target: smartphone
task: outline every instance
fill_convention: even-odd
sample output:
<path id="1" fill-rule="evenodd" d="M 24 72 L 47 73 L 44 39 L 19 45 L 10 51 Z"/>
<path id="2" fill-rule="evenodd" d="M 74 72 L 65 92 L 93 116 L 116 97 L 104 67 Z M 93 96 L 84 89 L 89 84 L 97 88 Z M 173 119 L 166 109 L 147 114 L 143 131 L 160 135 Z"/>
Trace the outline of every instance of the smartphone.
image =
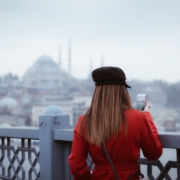
<path id="1" fill-rule="evenodd" d="M 143 111 L 145 107 L 147 99 L 147 95 L 145 94 L 138 94 L 137 97 L 136 101 L 137 109 L 141 111 Z"/>

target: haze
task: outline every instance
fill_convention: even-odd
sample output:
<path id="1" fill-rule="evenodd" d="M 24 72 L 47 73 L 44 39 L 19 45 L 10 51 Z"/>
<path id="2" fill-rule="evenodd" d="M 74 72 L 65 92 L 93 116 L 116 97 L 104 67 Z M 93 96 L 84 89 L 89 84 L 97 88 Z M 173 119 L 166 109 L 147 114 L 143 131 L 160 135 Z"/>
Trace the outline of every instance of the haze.
<path id="1" fill-rule="evenodd" d="M 0 76 L 10 72 L 22 76 L 30 66 L 31 67 L 38 57 L 45 54 L 50 56 L 58 63 L 59 45 L 61 48 L 61 54 L 62 68 L 68 72 L 68 42 L 71 41 L 72 57 L 72 76 L 79 78 L 85 78 L 89 75 L 92 63 L 93 69 L 102 65 L 107 66 L 120 66 L 125 72 L 128 79 L 151 80 L 162 80 L 170 82 L 176 82 L 180 81 L 180 12 L 180 1 L 160 1 L 156 0 L 152 1 L 106 1 L 95 0 L 93 1 L 80 1 L 75 0 L 63 1 L 48 1 L 26 0 L 22 1 L 16 0 L 11 1 L 5 0 L 0 0 Z"/>

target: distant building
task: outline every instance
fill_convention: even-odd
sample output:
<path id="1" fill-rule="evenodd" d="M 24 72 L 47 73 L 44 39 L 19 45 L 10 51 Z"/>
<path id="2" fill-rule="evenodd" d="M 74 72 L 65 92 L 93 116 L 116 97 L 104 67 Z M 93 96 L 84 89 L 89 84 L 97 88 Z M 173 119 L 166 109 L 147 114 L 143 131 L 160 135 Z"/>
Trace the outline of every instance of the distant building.
<path id="1" fill-rule="evenodd" d="M 14 75 L 10 73 L 7 74 L 6 74 L 1 78 L 0 79 L 0 85 L 4 87 L 10 87 L 8 86 L 15 87 L 22 85 L 21 84 L 21 83 L 18 76 L 16 75 Z"/>
<path id="2" fill-rule="evenodd" d="M 22 83 L 27 87 L 39 88 L 44 89 L 50 89 L 61 88 L 67 86 L 70 78 L 69 74 L 62 70 L 54 60 L 50 57 L 46 55 L 44 55 L 37 59 L 37 60 L 32 67 L 29 68 L 22 78 Z"/>
<path id="3" fill-rule="evenodd" d="M 6 113 L 15 114 L 19 114 L 21 111 L 21 109 L 18 103 L 14 98 L 9 97 L 5 97 L 1 99 L 0 102 L 0 113 Z"/>
<path id="4" fill-rule="evenodd" d="M 91 97 L 77 97 L 73 99 L 62 100 L 57 98 L 57 99 L 52 100 L 48 100 L 48 98 L 42 101 L 37 102 L 37 103 L 32 106 L 32 124 L 33 126 L 37 126 L 39 122 L 39 115 L 43 115 L 47 107 L 52 105 L 56 105 L 60 107 L 62 109 L 63 113 L 64 114 L 68 114 L 70 117 L 70 124 L 74 126 L 76 123 L 79 117 L 80 116 L 86 112 L 90 105 L 91 99 Z"/>
<path id="5" fill-rule="evenodd" d="M 5 123 L 13 125 L 22 124 L 22 123 L 25 124 L 21 121 L 22 119 L 21 117 L 22 113 L 22 109 L 19 105 L 17 101 L 13 98 L 9 97 L 3 97 L 0 101 L 0 123 Z"/>

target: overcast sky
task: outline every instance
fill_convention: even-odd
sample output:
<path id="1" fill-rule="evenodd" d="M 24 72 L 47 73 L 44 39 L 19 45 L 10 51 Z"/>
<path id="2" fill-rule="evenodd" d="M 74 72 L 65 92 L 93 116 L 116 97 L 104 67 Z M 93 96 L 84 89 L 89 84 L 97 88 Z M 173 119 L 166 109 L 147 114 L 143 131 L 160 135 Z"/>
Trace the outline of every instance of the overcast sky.
<path id="1" fill-rule="evenodd" d="M 171 0 L 167 1 L 161 0 L 144 0 L 140 1 L 114 0 L 78 0 L 53 0 L 10 0 L 0 0 L 0 74 L 1 76 L 9 72 L 22 76 L 28 68 L 32 66 L 39 57 L 45 54 L 51 56 L 58 63 L 58 49 L 61 45 L 62 68 L 68 72 L 68 41 L 71 40 L 72 54 L 72 75 L 78 78 L 85 78 L 89 75 L 91 60 L 93 65 L 93 69 L 101 66 L 101 57 L 103 56 L 105 66 L 120 66 L 125 72 L 128 79 L 153 80 L 164 80 L 170 82 L 175 82 L 180 81 L 180 0 Z"/>

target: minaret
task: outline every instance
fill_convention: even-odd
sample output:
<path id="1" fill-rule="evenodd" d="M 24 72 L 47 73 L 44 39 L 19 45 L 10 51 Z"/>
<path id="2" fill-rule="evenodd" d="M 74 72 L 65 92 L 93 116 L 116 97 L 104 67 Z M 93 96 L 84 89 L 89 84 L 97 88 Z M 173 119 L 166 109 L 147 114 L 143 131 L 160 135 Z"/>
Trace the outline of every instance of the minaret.
<path id="1" fill-rule="evenodd" d="M 68 54 L 68 62 L 69 68 L 68 66 L 69 70 L 69 76 L 71 76 L 71 41 L 69 40 Z"/>
<path id="2" fill-rule="evenodd" d="M 59 48 L 58 61 L 59 69 L 61 69 L 61 46 L 59 46 Z"/>
<path id="3" fill-rule="evenodd" d="M 101 67 L 105 66 L 104 65 L 104 58 L 102 54 L 101 59 Z"/>

